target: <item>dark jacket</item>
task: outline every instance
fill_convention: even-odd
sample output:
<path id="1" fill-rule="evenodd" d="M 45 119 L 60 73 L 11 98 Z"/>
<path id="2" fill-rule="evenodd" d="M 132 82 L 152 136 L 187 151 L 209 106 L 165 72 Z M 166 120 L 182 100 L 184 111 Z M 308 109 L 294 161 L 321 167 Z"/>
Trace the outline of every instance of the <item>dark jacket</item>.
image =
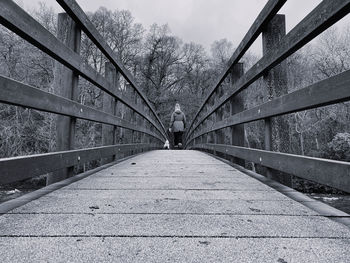
<path id="1" fill-rule="evenodd" d="M 173 112 L 171 116 L 170 127 L 171 129 L 172 127 L 172 132 L 182 132 L 185 130 L 186 126 L 186 118 L 184 113 L 180 110 L 177 110 Z"/>

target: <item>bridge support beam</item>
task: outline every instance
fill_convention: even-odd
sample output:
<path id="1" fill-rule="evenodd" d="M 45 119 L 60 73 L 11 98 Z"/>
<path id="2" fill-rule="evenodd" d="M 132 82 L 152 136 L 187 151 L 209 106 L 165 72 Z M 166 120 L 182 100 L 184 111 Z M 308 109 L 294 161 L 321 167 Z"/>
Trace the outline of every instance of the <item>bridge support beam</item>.
<path id="1" fill-rule="evenodd" d="M 55 62 L 53 87 L 56 94 L 69 99 L 77 101 L 79 96 L 78 85 L 79 76 L 69 69 L 58 62 Z M 81 35 L 81 31 L 73 20 L 65 13 L 60 13 L 58 16 L 57 38 L 63 42 L 68 47 L 77 53 L 80 53 Z M 56 120 L 56 151 L 74 150 L 75 140 L 75 134 L 76 118 L 59 115 Z M 70 167 L 54 172 L 47 177 L 46 185 L 48 185 L 65 179 L 74 175 L 74 167 Z"/>
<path id="2" fill-rule="evenodd" d="M 113 145 L 117 143 L 117 127 L 112 125 L 102 124 L 102 145 L 106 146 L 109 145 Z M 107 80 L 111 83 L 114 90 L 119 90 L 119 82 L 120 74 L 112 63 L 106 61 L 105 66 L 105 76 Z M 108 94 L 104 93 L 103 96 L 103 111 L 111 114 L 116 115 L 117 113 L 117 100 L 113 97 Z M 117 154 L 108 158 L 102 158 L 102 165 L 116 160 Z"/>
<path id="3" fill-rule="evenodd" d="M 282 116 L 282 117 L 269 118 L 265 120 L 265 150 L 289 153 L 290 151 L 289 125 L 287 117 Z M 268 98 L 268 102 L 274 98 L 279 97 L 288 93 L 287 86 L 287 72 L 286 61 L 284 61 L 273 68 L 264 76 L 264 80 Z M 276 47 L 280 41 L 286 34 L 285 15 L 276 15 L 269 23 L 262 34 L 263 44 L 263 55 L 265 55 Z M 268 178 L 276 180 L 284 184 L 291 186 L 292 183 L 291 176 L 271 169 L 267 169 L 266 175 Z"/>
<path id="4" fill-rule="evenodd" d="M 236 125 L 231 127 L 230 138 L 230 143 L 231 145 L 240 146 L 244 147 L 244 124 L 240 124 L 242 125 Z M 244 99 L 242 94 L 237 94 L 231 98 L 229 102 L 230 104 L 230 115 L 234 115 L 244 110 Z M 244 75 L 244 67 L 243 63 L 237 63 L 231 70 L 230 74 L 231 80 L 231 85 L 235 85 L 233 84 Z M 234 157 L 230 157 L 231 163 L 232 162 L 244 167 L 245 165 L 245 161 L 241 159 Z"/>

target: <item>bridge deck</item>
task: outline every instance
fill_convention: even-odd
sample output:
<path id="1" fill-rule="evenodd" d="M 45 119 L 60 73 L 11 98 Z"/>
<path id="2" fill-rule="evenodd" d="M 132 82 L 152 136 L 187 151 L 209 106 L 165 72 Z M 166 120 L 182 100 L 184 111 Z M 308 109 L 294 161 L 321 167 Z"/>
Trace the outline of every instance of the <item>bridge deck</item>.
<path id="1" fill-rule="evenodd" d="M 350 243 L 350 229 L 320 215 L 272 188 L 218 160 L 200 152 L 192 151 L 154 151 L 137 156 L 33 201 L 0 217 L 0 262 L 35 262 L 39 261 L 68 262 L 102 262 L 106 261 L 121 262 L 185 262 L 234 262 L 347 262 Z"/>

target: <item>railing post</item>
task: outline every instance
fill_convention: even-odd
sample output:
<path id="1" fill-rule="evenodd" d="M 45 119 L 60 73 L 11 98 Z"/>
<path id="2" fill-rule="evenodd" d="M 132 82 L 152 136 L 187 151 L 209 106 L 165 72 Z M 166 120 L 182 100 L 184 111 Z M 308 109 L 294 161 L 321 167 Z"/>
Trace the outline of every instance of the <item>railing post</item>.
<path id="1" fill-rule="evenodd" d="M 224 130 L 222 129 L 215 131 L 216 137 L 216 144 L 224 144 L 225 136 Z M 224 110 L 224 105 L 217 110 L 216 121 L 217 122 L 221 121 L 223 120 Z M 218 100 L 222 97 L 223 93 L 223 88 L 222 86 L 218 88 L 217 97 Z M 226 155 L 222 153 L 217 153 L 218 156 L 223 157 Z"/>
<path id="2" fill-rule="evenodd" d="M 201 140 L 201 144 L 207 143 L 206 142 L 205 138 L 206 140 L 205 135 L 204 133 L 200 138 L 201 138 L 200 142 Z M 201 130 L 205 129 L 205 125 L 204 122 L 200 125 L 201 129 Z"/>
<path id="3" fill-rule="evenodd" d="M 152 139 L 151 135 L 146 135 L 146 144 L 147 142 L 150 146 L 152 143 Z M 146 129 L 147 127 L 150 132 L 151 129 L 151 125 L 145 118 Z M 150 110 L 146 105 L 146 112 L 149 117 L 150 115 Z"/>
<path id="4" fill-rule="evenodd" d="M 79 96 L 78 85 L 79 76 L 69 69 L 57 62 L 55 62 L 54 75 L 54 80 L 53 84 L 55 92 L 59 95 L 66 98 L 77 101 Z M 81 31 L 72 19 L 65 13 L 59 13 L 58 17 L 57 38 L 61 41 L 68 47 L 77 53 L 80 53 L 81 35 Z M 76 118 L 59 115 L 56 121 L 56 151 L 74 150 L 75 138 L 75 130 Z M 47 177 L 47 185 L 54 183 L 74 175 L 74 167 L 69 167 L 55 172 L 54 172 Z"/>
<path id="5" fill-rule="evenodd" d="M 137 123 L 137 119 L 136 112 L 133 110 L 132 109 L 131 116 L 131 122 L 136 125 Z M 136 143 L 137 141 L 137 132 L 133 130 L 132 129 L 131 143 Z M 134 105 L 137 106 L 137 102 L 136 93 L 135 89 L 132 89 L 131 94 L 131 99 L 135 100 L 134 101 Z M 138 150 L 136 149 L 131 151 L 131 155 L 136 154 Z"/>
<path id="6" fill-rule="evenodd" d="M 208 143 L 209 138 L 209 134 L 207 132 L 204 137 L 204 143 Z M 208 127 L 208 119 L 207 119 L 202 123 L 204 124 L 204 128 L 207 129 Z"/>
<path id="7" fill-rule="evenodd" d="M 126 105 L 120 101 L 117 101 L 117 115 L 122 119 L 126 119 L 126 115 L 127 109 Z M 127 143 L 126 134 L 127 129 L 120 127 L 119 130 L 119 139 L 118 143 L 122 144 L 126 144 Z M 120 153 L 119 157 L 122 158 L 123 158 L 127 155 L 126 154 L 125 152 L 121 153 Z"/>
<path id="8" fill-rule="evenodd" d="M 213 112 L 212 117 L 212 127 L 214 127 L 216 122 L 217 122 L 218 116 L 218 110 L 217 110 Z M 217 133 L 215 132 L 211 132 L 212 136 L 212 142 L 213 144 L 217 144 Z M 218 91 L 216 90 L 213 95 L 212 106 L 214 106 L 217 99 L 218 93 Z M 217 155 L 217 153 L 214 149 L 213 154 L 216 155 Z"/>
<path id="9" fill-rule="evenodd" d="M 143 123 L 141 116 L 138 113 L 136 116 L 136 122 L 138 127 L 142 127 Z M 144 106 L 143 106 L 141 98 L 138 95 L 137 98 L 137 104 L 144 112 Z M 137 132 L 137 141 L 138 143 L 142 143 L 142 134 L 141 132 Z M 139 148 L 138 151 L 139 153 L 142 152 L 142 148 Z"/>
<path id="10" fill-rule="evenodd" d="M 208 144 L 213 143 L 213 139 L 212 136 L 213 138 L 212 132 L 208 132 L 210 133 L 207 133 L 207 138 L 206 136 L 207 142 Z M 212 122 L 213 116 L 214 115 L 210 116 L 206 119 L 207 125 L 205 126 L 209 127 L 207 128 L 212 127 Z M 211 101 L 210 100 L 206 103 L 208 103 L 207 106 L 208 108 L 209 104 L 208 106 L 209 102 L 211 105 Z"/>
<path id="11" fill-rule="evenodd" d="M 231 145 L 240 146 L 244 146 L 244 124 L 239 124 L 241 125 L 236 125 L 231 127 L 230 137 L 230 141 Z M 244 110 L 244 103 L 242 94 L 237 94 L 231 98 L 229 102 L 230 104 L 230 115 L 234 115 Z M 244 67 L 243 63 L 238 63 L 232 67 L 230 74 L 231 80 L 231 85 L 233 86 L 235 82 L 243 76 L 244 72 Z M 235 157 L 231 157 L 233 158 L 230 158 L 231 162 L 237 163 L 237 164 L 241 166 L 245 166 L 245 161 L 241 159 Z"/>
<path id="12" fill-rule="evenodd" d="M 140 135 L 141 137 L 140 139 L 142 144 L 148 143 L 146 141 L 146 137 L 147 137 L 145 133 L 143 133 Z M 146 128 L 146 122 L 147 122 L 145 118 L 142 118 L 141 121 L 142 128 L 143 126 L 146 130 L 147 126 Z M 147 107 L 142 101 L 143 110 L 146 114 L 147 111 Z M 144 150 L 146 149 L 142 149 L 142 152 L 146 151 Z"/>
<path id="13" fill-rule="evenodd" d="M 284 117 L 277 117 L 273 118 L 265 119 L 265 150 L 283 152 L 289 153 L 289 128 L 288 119 Z M 265 85 L 266 85 L 268 100 L 272 100 L 273 98 L 281 96 L 288 93 L 287 86 L 287 72 L 286 61 L 284 61 L 276 66 L 268 72 L 264 78 Z M 286 34 L 285 15 L 276 15 L 268 24 L 262 34 L 263 44 L 263 55 L 265 55 L 276 47 L 280 41 Z M 267 169 L 267 177 L 281 182 L 288 185 L 291 185 L 291 176 L 271 169 Z"/>
<path id="14" fill-rule="evenodd" d="M 124 142 L 127 144 L 131 144 L 133 141 L 133 131 L 128 129 L 124 129 L 125 134 L 124 138 Z M 124 119 L 130 122 L 132 119 L 133 121 L 133 110 L 129 107 L 125 105 L 125 110 Z M 130 98 L 132 98 L 132 90 L 133 88 L 129 85 L 131 84 L 126 83 L 125 86 L 125 94 Z M 124 152 L 126 156 L 132 154 L 130 153 Z"/>
<path id="15" fill-rule="evenodd" d="M 205 144 L 209 142 L 209 133 L 205 133 L 204 135 L 203 142 Z M 203 125 L 204 129 L 207 129 L 208 127 L 208 119 L 207 119 L 203 121 Z M 205 105 L 204 105 L 202 110 L 203 112 L 207 112 L 207 108 L 208 108 L 207 104 Z"/>
<path id="16" fill-rule="evenodd" d="M 122 144 L 123 142 L 123 128 L 119 127 L 115 127 L 115 143 L 118 144 Z M 124 113 L 123 112 L 123 107 L 122 102 L 116 99 L 115 102 L 115 115 L 119 117 L 120 118 L 122 118 Z M 119 154 L 117 157 L 118 158 L 122 157 L 123 156 Z M 118 84 L 120 88 L 120 80 L 118 83 Z"/>
<path id="17" fill-rule="evenodd" d="M 116 132 L 117 130 L 115 126 L 104 124 L 102 124 L 102 145 L 106 146 L 107 145 L 112 145 L 116 144 Z M 109 62 L 105 62 L 105 76 L 107 80 L 111 83 L 114 90 L 119 90 L 119 78 L 120 76 L 113 64 Z M 106 93 L 103 93 L 103 111 L 111 114 L 116 115 L 116 106 L 117 102 L 113 97 Z M 102 165 L 113 161 L 116 159 L 116 155 L 106 158 L 102 158 Z"/>

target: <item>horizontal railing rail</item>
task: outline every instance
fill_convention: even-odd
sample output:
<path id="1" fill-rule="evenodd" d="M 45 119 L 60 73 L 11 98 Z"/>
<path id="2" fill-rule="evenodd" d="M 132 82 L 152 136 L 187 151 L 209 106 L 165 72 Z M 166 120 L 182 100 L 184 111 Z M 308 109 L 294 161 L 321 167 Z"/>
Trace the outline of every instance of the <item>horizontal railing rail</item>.
<path id="1" fill-rule="evenodd" d="M 136 106 L 132 100 L 124 95 L 120 90 L 115 90 L 109 82 L 101 75 L 83 61 L 79 55 L 65 45 L 27 13 L 12 1 L 0 1 L 0 23 L 41 50 L 72 70 L 78 73 L 87 80 L 102 90 L 117 99 L 145 118 L 162 134 L 165 140 L 164 130 L 149 116 L 148 117 L 141 108 Z"/>
<path id="2" fill-rule="evenodd" d="M 135 150 L 150 150 L 159 148 L 159 145 L 145 144 L 141 144 L 125 144 L 106 146 L 85 149 L 56 152 L 41 154 L 0 159 L 0 169 L 1 173 L 0 180 L 0 184 L 5 184 L 31 178 L 40 175 L 56 171 L 64 168 L 71 167 L 75 165 L 83 164 L 87 162 Z"/>
<path id="3" fill-rule="evenodd" d="M 197 112 L 194 117 L 189 126 L 186 138 L 187 140 L 191 133 L 195 128 L 191 129 L 198 117 L 200 112 L 204 109 L 204 107 L 220 85 L 225 79 L 234 65 L 236 65 L 250 47 L 258 37 L 261 33 L 263 29 L 266 25 L 281 8 L 285 4 L 287 0 L 270 0 L 265 6 L 258 16 L 237 48 L 234 53 L 229 60 L 228 65 L 223 71 L 218 78 L 215 84 L 206 97 L 203 101 Z"/>
<path id="4" fill-rule="evenodd" d="M 57 119 L 57 126 L 60 127 L 57 143 L 57 151 L 48 153 L 6 158 L 0 159 L 0 184 L 10 183 L 44 174 L 57 173 L 48 179 L 48 183 L 52 183 L 73 175 L 72 173 L 74 166 L 79 166 L 91 161 L 111 162 L 117 158 L 136 153 L 159 148 L 166 138 L 166 131 L 154 109 L 131 74 L 124 66 L 75 1 L 57 1 L 66 11 L 68 15 L 60 13 L 58 22 L 63 31 L 65 26 L 65 19 L 70 18 L 75 27 L 66 28 L 69 32 L 70 36 L 74 34 L 74 49 L 71 42 L 63 41 L 63 36 L 54 36 L 29 14 L 11 0 L 0 0 L 0 23 L 7 28 L 67 68 L 62 68 L 56 63 L 54 80 L 57 76 L 56 85 L 60 86 L 57 94 L 77 93 L 78 75 L 106 93 L 103 98 L 103 110 L 98 109 L 84 105 L 76 101 L 76 95 L 66 97 L 47 92 L 4 76 L 0 76 L 0 102 L 11 105 L 19 106 L 67 117 L 66 119 Z M 102 124 L 102 146 L 93 148 L 75 150 L 75 122 L 77 118 Z M 105 77 L 100 74 L 78 55 L 81 38 L 80 30 L 84 31 L 89 38 L 106 57 L 110 64 L 106 64 Z M 119 74 L 128 82 L 127 91 L 119 89 Z M 72 83 L 65 79 L 59 80 L 63 77 L 71 79 Z M 131 132 L 126 134 L 126 130 Z"/>
<path id="5" fill-rule="evenodd" d="M 163 124 L 156 113 L 153 107 L 141 89 L 137 84 L 130 72 L 125 68 L 120 60 L 103 38 L 99 33 L 87 16 L 75 0 L 56 0 L 71 17 L 82 29 L 92 41 L 102 52 L 111 62 L 142 98 L 153 113 L 162 129 L 163 132 L 166 132 Z"/>
<path id="6" fill-rule="evenodd" d="M 208 151 L 244 165 L 243 160 L 252 162 L 267 168 L 265 170 L 267 176 L 271 176 L 273 169 L 282 173 L 277 176 L 293 175 L 350 193 L 350 162 L 345 162 L 272 151 L 273 140 L 271 119 L 298 112 L 349 101 L 350 97 L 350 70 L 341 73 L 290 93 L 284 92 L 279 96 L 270 98 L 267 102 L 245 110 L 243 106 L 243 98 L 240 93 L 263 76 L 267 85 L 268 73 L 284 62 L 287 58 L 344 17 L 350 12 L 350 0 L 324 0 L 310 12 L 310 13 L 287 34 L 273 32 L 266 29 L 273 19 L 283 19 L 282 15 L 276 14 L 286 1 L 269 1 L 259 15 L 230 60 L 227 67 L 220 75 L 217 81 L 203 101 L 188 130 L 185 144 L 186 148 Z M 264 46 L 263 57 L 244 74 L 232 73 L 234 68 L 243 65 L 237 65 L 240 59 L 260 33 L 263 33 L 263 43 L 267 46 L 267 41 L 274 41 L 271 47 Z M 265 131 L 264 150 L 255 149 L 248 147 L 244 147 L 244 124 L 264 119 Z M 224 90 L 221 84 L 230 74 L 236 74 L 231 76 L 231 87 Z M 280 34 L 278 40 L 272 40 L 273 36 L 267 34 Z M 272 85 L 285 85 L 282 79 L 282 84 L 278 82 Z M 230 144 L 226 144 L 228 131 Z M 237 144 L 237 137 L 242 141 Z M 281 20 L 274 20 L 274 24 Z"/>
<path id="7" fill-rule="evenodd" d="M 189 137 L 197 127 L 220 107 L 232 97 L 239 92 L 245 89 L 269 70 L 284 60 L 296 51 L 298 50 L 318 35 L 349 13 L 350 9 L 350 0 L 324 0 L 280 41 L 277 47 L 264 56 L 241 78 L 236 82 L 232 88 L 213 105 L 187 134 L 187 143 L 194 139 Z M 214 88 L 217 89 L 219 85 Z"/>
<path id="8" fill-rule="evenodd" d="M 250 161 L 280 171 L 313 181 L 348 192 L 350 188 L 350 182 L 349 178 L 350 174 L 350 163 L 348 162 L 338 161 L 320 158 L 309 157 L 305 156 L 276 152 L 262 150 L 221 144 L 199 144 L 192 147 L 195 149 L 209 150 L 218 152 Z"/>
<path id="9" fill-rule="evenodd" d="M 267 102 L 263 104 L 247 110 L 238 113 L 218 122 L 213 123 L 213 126 L 203 129 L 194 135 L 193 139 L 197 138 L 205 134 L 225 128 L 237 125 L 260 120 L 270 117 L 274 117 L 287 114 L 334 104 L 350 100 L 350 70 L 347 71 L 301 89 Z M 332 88 L 330 93 L 330 87 Z"/>
<path id="10" fill-rule="evenodd" d="M 114 115 L 93 108 L 54 94 L 50 93 L 44 91 L 16 81 L 0 75 L 0 84 L 1 88 L 0 97 L 0 102 L 18 106 L 20 106 L 56 114 L 73 117 L 80 119 L 87 120 L 112 125 L 123 128 L 148 134 L 157 139 L 162 139 L 158 135 L 142 127 L 140 127 Z"/>

